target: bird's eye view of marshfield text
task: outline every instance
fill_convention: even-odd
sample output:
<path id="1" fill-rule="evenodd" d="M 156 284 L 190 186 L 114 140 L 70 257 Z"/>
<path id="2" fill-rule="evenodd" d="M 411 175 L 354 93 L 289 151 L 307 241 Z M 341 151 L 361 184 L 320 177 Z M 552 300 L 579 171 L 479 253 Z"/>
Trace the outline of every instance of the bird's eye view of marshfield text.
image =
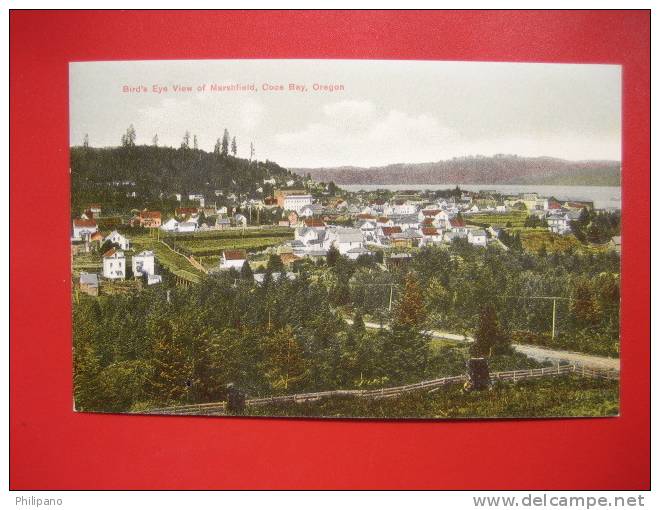
<path id="1" fill-rule="evenodd" d="M 70 64 L 71 260 L 74 408 L 79 412 L 180 415 L 406 419 L 508 418 L 612 416 L 619 415 L 619 330 L 621 230 L 621 71 L 619 66 L 425 61 L 270 60 L 76 62 Z"/>

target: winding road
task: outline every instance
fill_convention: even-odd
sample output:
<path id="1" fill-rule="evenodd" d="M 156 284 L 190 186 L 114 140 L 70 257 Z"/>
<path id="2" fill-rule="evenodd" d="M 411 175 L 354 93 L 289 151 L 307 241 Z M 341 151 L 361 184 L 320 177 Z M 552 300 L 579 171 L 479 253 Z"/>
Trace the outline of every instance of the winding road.
<path id="1" fill-rule="evenodd" d="M 620 360 L 616 358 L 612 358 L 592 355 L 576 352 L 561 350 L 556 350 L 540 346 L 524 344 L 512 344 L 513 349 L 539 362 L 548 361 L 554 363 L 571 363 L 588 368 L 612 370 L 620 372 Z M 462 335 L 436 330 L 429 330 L 425 332 L 433 338 L 452 341 L 460 343 L 469 343 L 473 342 L 473 338 Z M 372 329 L 380 329 L 380 324 L 373 322 L 365 322 L 366 327 Z M 352 324 L 352 320 L 346 319 L 347 323 Z M 382 326 L 387 329 L 387 325 Z"/>

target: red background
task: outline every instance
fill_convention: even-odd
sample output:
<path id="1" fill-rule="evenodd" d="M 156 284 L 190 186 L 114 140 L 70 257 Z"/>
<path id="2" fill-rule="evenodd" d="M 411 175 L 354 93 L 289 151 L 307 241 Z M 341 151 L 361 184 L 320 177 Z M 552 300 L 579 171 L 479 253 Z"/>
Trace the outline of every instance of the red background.
<path id="1" fill-rule="evenodd" d="M 11 275 L 10 486 L 15 489 L 176 488 L 348 488 L 555 489 L 644 489 L 650 487 L 650 344 L 650 190 L 650 48 L 650 17 L 648 12 L 339 12 L 13 12 L 10 18 Z M 72 413 L 68 144 L 68 62 L 74 60 L 183 59 L 193 58 L 302 58 L 415 59 L 606 63 L 623 65 L 623 192 L 624 214 L 621 417 L 613 419 L 435 422 L 344 421 L 128 416 Z M 25 229 L 26 213 L 33 228 Z"/>

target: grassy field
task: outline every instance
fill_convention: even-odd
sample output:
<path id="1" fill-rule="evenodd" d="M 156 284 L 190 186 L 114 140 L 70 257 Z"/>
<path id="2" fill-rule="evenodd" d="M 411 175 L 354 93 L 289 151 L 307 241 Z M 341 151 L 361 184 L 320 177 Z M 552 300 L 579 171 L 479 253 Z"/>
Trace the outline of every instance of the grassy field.
<path id="1" fill-rule="evenodd" d="M 326 399 L 314 402 L 267 406 L 250 409 L 248 414 L 268 416 L 333 417 L 407 418 L 498 418 L 606 416 L 616 416 L 619 411 L 619 398 L 618 381 L 584 378 L 570 375 L 561 377 L 498 383 L 489 391 L 465 393 L 460 385 L 447 386 L 433 393 L 422 392 L 407 394 L 397 398 L 376 400 L 361 399 L 353 397 Z"/>
<path id="2" fill-rule="evenodd" d="M 182 240 L 176 239 L 176 244 L 188 251 L 195 256 L 220 255 L 224 249 L 244 249 L 248 251 L 253 251 L 262 250 L 268 247 L 281 244 L 289 238 L 283 237 L 247 237 L 245 238 L 228 238 L 206 239 L 188 239 Z"/>
<path id="3" fill-rule="evenodd" d="M 519 229 L 522 243 L 525 250 L 538 253 L 544 246 L 547 253 L 560 252 L 564 252 L 570 249 L 587 253 L 592 253 L 607 250 L 607 246 L 601 246 L 584 244 L 579 241 L 572 235 L 558 235 L 543 229 Z"/>
<path id="4" fill-rule="evenodd" d="M 466 222 L 472 222 L 482 224 L 487 224 L 496 227 L 503 227 L 507 226 L 516 227 L 522 227 L 528 216 L 527 211 L 507 211 L 509 212 L 499 214 L 495 213 L 481 213 L 465 215 L 464 217 Z"/>
<path id="5" fill-rule="evenodd" d="M 204 274 L 195 267 L 182 255 L 175 253 L 166 245 L 155 238 L 148 235 L 136 236 L 131 238 L 134 251 L 137 252 L 144 250 L 153 250 L 157 261 L 163 267 L 175 274 L 180 274 L 185 277 L 186 273 L 193 275 L 196 280 Z"/>
<path id="6" fill-rule="evenodd" d="M 281 227 L 278 226 L 274 227 L 251 228 L 241 229 L 211 230 L 203 231 L 198 231 L 193 233 L 171 234 L 165 235 L 169 238 L 177 240 L 194 239 L 224 239 L 274 237 L 293 238 L 293 229 L 288 227 Z"/>

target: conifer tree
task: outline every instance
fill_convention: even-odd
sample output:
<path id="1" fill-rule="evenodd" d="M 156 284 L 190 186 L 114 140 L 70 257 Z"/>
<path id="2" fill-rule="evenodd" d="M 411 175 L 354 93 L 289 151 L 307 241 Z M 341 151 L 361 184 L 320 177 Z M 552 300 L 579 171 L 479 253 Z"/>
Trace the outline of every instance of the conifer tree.
<path id="1" fill-rule="evenodd" d="M 221 153 L 224 157 L 228 155 L 230 139 L 229 141 L 229 133 L 227 129 L 225 129 L 223 134 L 221 148 Z"/>
<path id="2" fill-rule="evenodd" d="M 233 137 L 231 143 L 231 151 L 233 156 L 235 157 L 237 154 L 237 146 L 236 139 L 237 138 Z"/>
<path id="3" fill-rule="evenodd" d="M 494 306 L 491 304 L 487 304 L 481 310 L 478 327 L 475 333 L 475 339 L 471 349 L 471 354 L 474 356 L 484 357 L 497 353 L 505 352 L 509 346 L 508 338 L 502 330 L 500 326 Z"/>

